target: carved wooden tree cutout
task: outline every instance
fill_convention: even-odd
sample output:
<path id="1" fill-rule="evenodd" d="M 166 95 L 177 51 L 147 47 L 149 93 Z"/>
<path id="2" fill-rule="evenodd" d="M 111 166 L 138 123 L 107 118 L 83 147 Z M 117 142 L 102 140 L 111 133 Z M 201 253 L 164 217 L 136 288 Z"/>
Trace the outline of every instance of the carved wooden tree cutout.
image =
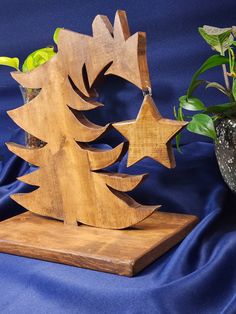
<path id="1" fill-rule="evenodd" d="M 10 150 L 25 160 L 37 166 L 37 170 L 18 179 L 37 188 L 33 192 L 12 195 L 13 199 L 29 211 L 0 223 L 0 252 L 14 254 L 124 275 L 132 276 L 140 271 L 183 239 L 198 222 L 196 216 L 155 211 L 160 205 L 147 206 L 139 204 L 125 193 L 133 190 L 146 178 L 148 174 L 132 175 L 108 172 L 106 168 L 118 161 L 128 152 L 128 167 L 147 156 L 169 168 L 175 167 L 175 163 L 170 141 L 183 127 L 186 123 L 163 118 L 150 95 L 151 86 L 146 58 L 146 38 L 144 33 L 130 34 L 125 12 L 117 11 L 113 27 L 106 16 L 97 16 L 92 24 L 93 34 L 89 36 L 62 29 L 59 34 L 57 55 L 43 65 L 29 73 L 13 72 L 12 76 L 24 87 L 41 89 L 37 97 L 21 107 L 8 112 L 11 118 L 23 129 L 47 144 L 41 148 L 29 148 L 13 143 L 7 144 Z M 84 111 L 96 109 L 102 110 L 102 104 L 94 100 L 96 95 L 95 85 L 107 74 L 116 75 L 134 84 L 146 94 L 136 119 L 111 123 L 104 126 L 94 124 L 86 118 Z M 128 140 L 109 150 L 98 149 L 90 144 L 112 128 L 116 129 Z M 131 227 L 126 230 L 110 230 Z"/>
<path id="2" fill-rule="evenodd" d="M 13 199 L 31 212 L 61 220 L 68 224 L 76 225 L 78 222 L 92 226 L 104 228 L 121 229 L 134 225 L 151 215 L 160 205 L 147 206 L 139 204 L 123 192 L 131 191 L 141 183 L 146 175 L 131 175 L 105 172 L 101 170 L 118 161 L 128 149 L 124 142 L 109 151 L 92 148 L 88 143 L 97 139 L 110 129 L 111 125 L 99 126 L 89 121 L 82 112 L 103 106 L 99 103 L 94 101 L 90 98 L 95 94 L 94 87 L 101 73 L 117 75 L 127 80 L 143 90 L 151 87 L 146 57 L 146 41 L 144 33 L 130 34 L 125 12 L 117 11 L 113 28 L 106 16 L 97 16 L 93 23 L 93 37 L 65 30 L 60 31 L 58 42 L 58 52 L 56 56 L 45 64 L 29 73 L 13 72 L 12 76 L 23 86 L 29 88 L 41 88 L 39 95 L 31 101 L 19 108 L 8 112 L 11 118 L 23 129 L 48 144 L 44 147 L 39 149 L 31 149 L 12 143 L 8 143 L 8 148 L 14 153 L 30 163 L 37 165 L 39 169 L 18 179 L 23 182 L 40 187 L 32 192 L 12 195 Z M 149 156 L 168 167 L 174 167 L 174 157 L 171 150 L 170 141 L 176 133 L 186 124 L 162 118 L 157 110 L 153 101 L 150 96 L 146 96 L 136 120 L 116 123 L 112 125 L 130 141 L 128 166 L 145 157 Z M 70 109 L 78 110 L 76 117 Z M 72 82 L 77 87 L 78 94 L 72 86 Z"/>

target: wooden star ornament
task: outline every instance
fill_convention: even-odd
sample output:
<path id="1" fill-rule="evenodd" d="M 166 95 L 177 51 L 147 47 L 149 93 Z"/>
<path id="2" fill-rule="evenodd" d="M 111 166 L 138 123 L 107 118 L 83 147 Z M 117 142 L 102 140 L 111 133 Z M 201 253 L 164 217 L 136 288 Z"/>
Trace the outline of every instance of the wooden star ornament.
<path id="1" fill-rule="evenodd" d="M 159 112 L 151 96 L 150 95 L 146 95 L 143 102 L 137 117 L 136 120 L 132 120 L 114 123 L 113 127 L 121 133 L 129 142 L 129 149 L 127 165 L 128 167 L 141 160 L 146 157 L 150 157 L 168 168 L 175 168 L 175 160 L 171 144 L 171 140 L 184 128 L 187 123 L 182 121 L 177 121 L 169 119 L 163 118 Z"/>

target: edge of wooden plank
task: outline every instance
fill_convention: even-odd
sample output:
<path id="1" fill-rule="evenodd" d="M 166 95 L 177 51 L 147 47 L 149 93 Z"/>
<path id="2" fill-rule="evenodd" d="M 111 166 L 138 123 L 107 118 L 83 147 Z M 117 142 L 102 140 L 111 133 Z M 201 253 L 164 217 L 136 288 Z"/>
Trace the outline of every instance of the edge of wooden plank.
<path id="1" fill-rule="evenodd" d="M 119 274 L 128 276 L 133 263 L 129 260 L 125 260 L 121 261 L 117 259 L 113 258 L 112 260 L 101 258 L 97 256 L 93 257 L 87 254 L 79 253 L 79 255 L 74 253 L 64 252 L 58 250 L 46 249 L 39 247 L 19 244 L 12 241 L 0 240 L 0 252 L 3 253 L 25 257 L 51 262 L 55 262 L 68 265 L 73 266 L 100 271 L 106 272 Z M 96 269 L 92 266 L 96 263 Z M 50 258 L 48 258 L 48 253 L 50 253 Z M 34 251 L 31 250 L 34 249 Z M 60 255 L 57 254 L 60 253 Z"/>
<path id="2" fill-rule="evenodd" d="M 165 238 L 163 238 L 163 240 L 158 246 L 154 245 L 147 250 L 136 259 L 135 259 L 132 269 L 133 267 L 133 274 L 130 276 L 133 276 L 141 271 L 146 267 L 152 263 L 158 258 L 164 254 L 170 249 L 172 248 L 184 239 L 192 230 L 196 225 L 200 219 L 196 216 L 183 214 L 186 216 L 190 216 L 187 218 L 192 218 L 181 227 L 177 232 L 170 235 Z"/>

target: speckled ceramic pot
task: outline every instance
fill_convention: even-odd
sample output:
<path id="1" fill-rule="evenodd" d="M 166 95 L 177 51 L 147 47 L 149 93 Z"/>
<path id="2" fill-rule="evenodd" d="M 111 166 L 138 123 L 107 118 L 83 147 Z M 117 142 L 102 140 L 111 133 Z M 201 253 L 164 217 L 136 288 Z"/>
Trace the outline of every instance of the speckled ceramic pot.
<path id="1" fill-rule="evenodd" d="M 221 173 L 225 181 L 228 185 L 232 191 L 236 192 L 236 118 L 223 118 L 219 123 L 216 128 L 218 140 L 215 145 L 215 149 L 216 155 Z"/>

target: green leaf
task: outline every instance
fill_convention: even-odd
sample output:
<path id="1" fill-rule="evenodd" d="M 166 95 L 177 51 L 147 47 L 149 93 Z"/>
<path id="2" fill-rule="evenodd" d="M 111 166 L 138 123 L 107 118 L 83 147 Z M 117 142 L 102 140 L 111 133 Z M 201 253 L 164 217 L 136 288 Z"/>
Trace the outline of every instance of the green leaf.
<path id="1" fill-rule="evenodd" d="M 196 80 L 195 82 L 194 80 L 191 90 L 191 94 L 193 94 L 193 93 L 200 85 L 205 84 L 206 84 L 206 80 Z"/>
<path id="2" fill-rule="evenodd" d="M 232 33 L 235 38 L 236 36 L 236 26 L 232 26 Z"/>
<path id="3" fill-rule="evenodd" d="M 176 143 L 176 147 L 179 153 L 183 153 L 182 152 L 180 145 L 181 137 L 181 133 L 178 133 L 175 137 Z"/>
<path id="4" fill-rule="evenodd" d="M 1 56 L 0 59 L 0 65 L 8 66 L 13 68 L 17 70 L 19 70 L 19 59 L 15 57 L 16 58 L 11 58 L 3 56 Z"/>
<path id="5" fill-rule="evenodd" d="M 176 120 L 178 120 L 177 111 L 176 112 L 176 107 L 174 105 L 173 110 L 174 116 Z"/>
<path id="6" fill-rule="evenodd" d="M 222 54 L 226 51 L 232 42 L 233 41 L 233 37 L 231 33 L 232 32 L 232 28 L 219 28 L 211 26 L 205 25 L 203 27 L 199 27 L 199 32 L 204 39 L 211 47 L 217 51 Z"/>
<path id="7" fill-rule="evenodd" d="M 236 101 L 236 79 L 233 79 L 232 89 L 232 93 L 235 101 Z"/>
<path id="8" fill-rule="evenodd" d="M 205 113 L 213 113 L 217 114 L 220 113 L 224 113 L 231 109 L 235 108 L 236 106 L 236 102 L 232 102 L 230 103 L 220 104 L 218 105 L 210 106 L 206 108 Z"/>
<path id="9" fill-rule="evenodd" d="M 213 120 L 212 119 L 212 118 L 205 114 L 197 114 L 193 116 L 192 119 L 187 126 L 187 129 L 191 132 L 202 135 L 207 136 L 213 139 L 214 141 L 216 138 L 216 133 Z"/>
<path id="10" fill-rule="evenodd" d="M 228 93 L 224 86 L 216 82 L 211 82 L 207 84 L 205 88 L 207 89 L 208 88 L 215 88 L 220 91 L 226 95 L 228 95 Z"/>
<path id="11" fill-rule="evenodd" d="M 195 89 L 195 85 L 199 75 L 203 73 L 212 68 L 220 65 L 229 63 L 229 61 L 228 57 L 218 55 L 214 55 L 210 57 L 202 64 L 202 65 L 194 74 L 190 83 L 187 93 L 187 97 L 190 97 Z"/>
<path id="12" fill-rule="evenodd" d="M 28 71 L 30 71 L 34 69 L 35 68 L 34 65 L 34 61 L 32 55 L 30 55 L 26 60 L 26 64 Z"/>
<path id="13" fill-rule="evenodd" d="M 181 107 L 187 110 L 194 111 L 203 110 L 207 109 L 206 108 L 202 102 L 198 98 L 192 97 L 187 97 L 186 95 L 179 97 L 180 105 Z"/>
<path id="14" fill-rule="evenodd" d="M 181 106 L 180 108 L 179 106 L 178 111 L 176 111 L 176 107 L 174 105 L 174 115 L 176 119 L 176 120 L 180 121 L 184 121 L 184 116 L 182 110 Z M 176 147 L 180 154 L 181 153 L 182 153 L 180 146 L 181 137 L 181 133 L 178 133 L 175 137 L 176 143 Z"/>
<path id="15" fill-rule="evenodd" d="M 24 62 L 22 67 L 22 71 L 25 72 L 31 71 L 39 66 L 43 64 L 49 60 L 56 54 L 53 47 L 45 47 L 47 48 L 42 48 L 37 50 L 33 52 L 28 56 Z"/>
<path id="16" fill-rule="evenodd" d="M 184 121 L 184 117 L 183 112 L 181 107 L 179 107 L 178 110 L 178 119 L 176 120 L 183 121 Z"/>
<path id="17" fill-rule="evenodd" d="M 59 33 L 62 28 L 58 28 L 60 27 L 56 28 L 56 30 L 54 32 L 53 39 L 56 44 L 58 44 L 58 39 Z"/>
<path id="18" fill-rule="evenodd" d="M 226 28 L 220 28 L 212 26 L 206 25 L 205 24 L 202 28 L 207 35 L 212 36 L 219 36 L 227 34 L 229 31 L 231 34 L 232 30 L 232 27 Z"/>

